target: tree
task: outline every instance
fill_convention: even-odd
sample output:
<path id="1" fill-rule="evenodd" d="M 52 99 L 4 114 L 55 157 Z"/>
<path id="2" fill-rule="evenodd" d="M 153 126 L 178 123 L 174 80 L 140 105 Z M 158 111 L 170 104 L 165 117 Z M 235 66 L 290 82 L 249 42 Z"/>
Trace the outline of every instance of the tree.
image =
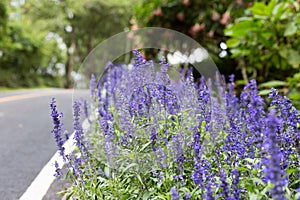
<path id="1" fill-rule="evenodd" d="M 59 86 L 55 83 L 53 75 L 56 73 L 55 64 L 63 60 L 60 49 L 58 47 L 58 43 L 55 39 L 48 37 L 48 32 L 42 31 L 29 20 L 28 16 L 15 17 L 17 13 L 20 14 L 19 9 L 11 5 L 9 1 L 0 1 L 0 86 L 15 87 L 23 86 L 27 87 L 43 85 Z"/>
<path id="2" fill-rule="evenodd" d="M 1 40 L 6 30 L 7 18 L 8 18 L 6 5 L 6 1 L 1 1 L 0 4 L 0 40 Z"/>
<path id="3" fill-rule="evenodd" d="M 33 21 L 44 29 L 58 34 L 63 40 L 63 41 L 66 46 L 66 55 L 65 70 L 66 82 L 65 87 L 72 87 L 72 81 L 71 72 L 79 67 L 82 61 L 95 46 L 97 44 L 108 37 L 123 31 L 127 24 L 130 18 L 130 11 L 134 1 L 115 1 L 93 0 L 80 1 L 74 0 L 31 0 L 26 3 L 26 8 L 24 12 L 31 16 Z M 57 11 L 54 14 L 53 10 Z"/>

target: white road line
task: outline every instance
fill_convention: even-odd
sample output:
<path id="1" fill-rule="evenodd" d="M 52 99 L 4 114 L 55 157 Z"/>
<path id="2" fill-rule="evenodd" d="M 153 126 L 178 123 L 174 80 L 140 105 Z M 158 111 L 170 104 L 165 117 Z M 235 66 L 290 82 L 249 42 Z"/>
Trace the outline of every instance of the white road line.
<path id="1" fill-rule="evenodd" d="M 60 156 L 58 150 L 39 173 L 25 192 L 19 199 L 20 200 L 42 200 L 43 198 L 46 194 L 50 187 L 55 178 L 54 176 L 55 170 L 54 164 L 56 160 L 61 168 L 64 164 L 62 157 Z M 73 152 L 75 148 L 74 132 L 65 143 L 63 146 L 65 149 L 65 154 L 69 154 Z M 89 124 L 87 118 L 83 123 L 83 129 L 87 131 Z"/>
<path id="2" fill-rule="evenodd" d="M 34 98 L 46 96 L 50 96 L 56 94 L 60 94 L 71 93 L 74 91 L 71 89 L 64 89 L 66 90 L 52 91 L 44 91 L 40 93 L 36 93 L 22 94 L 12 96 L 0 97 L 0 103 L 14 101 L 18 100 Z"/>

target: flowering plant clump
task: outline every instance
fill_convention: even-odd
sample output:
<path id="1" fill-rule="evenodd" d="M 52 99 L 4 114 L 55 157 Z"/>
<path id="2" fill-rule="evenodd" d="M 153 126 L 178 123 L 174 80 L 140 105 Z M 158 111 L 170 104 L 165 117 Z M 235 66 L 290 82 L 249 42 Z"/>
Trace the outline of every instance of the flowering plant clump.
<path id="1" fill-rule="evenodd" d="M 138 51 L 134 51 L 134 63 L 132 68 L 126 65 L 116 66 L 111 63 L 107 65 L 106 72 L 99 83 L 93 74 L 90 81 L 91 103 L 74 101 L 74 138 L 77 149 L 75 153 L 66 156 L 63 147 L 64 135 L 58 112 L 53 100 L 51 104 L 54 126 L 53 133 L 61 155 L 66 163 L 67 169 L 66 177 L 72 181 L 74 185 L 64 192 L 73 199 L 173 199 L 274 199 L 278 200 L 289 199 L 300 200 L 300 133 L 299 129 L 300 119 L 299 112 L 291 104 L 290 100 L 279 95 L 275 89 L 269 94 L 270 104 L 260 97 L 254 80 L 245 86 L 239 97 L 235 95 L 233 75 L 225 90 L 218 81 L 212 83 L 201 78 L 198 83 L 194 80 L 191 69 L 181 74 L 177 81 L 173 81 L 169 72 L 171 67 L 163 58 L 158 68 L 150 61 L 146 61 Z M 216 102 L 211 88 L 213 84 L 218 87 L 218 91 L 225 92 L 223 105 Z M 84 129 L 80 123 L 84 115 L 90 124 L 89 129 Z M 61 178 L 64 174 L 56 162 L 56 176 Z"/>

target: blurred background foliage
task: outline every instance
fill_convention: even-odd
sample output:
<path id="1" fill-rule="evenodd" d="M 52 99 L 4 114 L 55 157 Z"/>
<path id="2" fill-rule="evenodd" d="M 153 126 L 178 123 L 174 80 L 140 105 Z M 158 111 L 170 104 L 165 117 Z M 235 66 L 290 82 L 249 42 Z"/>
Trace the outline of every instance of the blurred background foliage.
<path id="1" fill-rule="evenodd" d="M 117 33 L 127 30 L 152 26 L 169 28 L 186 34 L 193 38 L 206 48 L 223 75 L 235 74 L 237 78 L 237 84 L 243 85 L 254 77 L 260 85 L 261 95 L 265 95 L 271 87 L 275 87 L 295 101 L 300 101 L 300 36 L 300 0 L 278 0 L 264 1 L 242 0 L 214 0 L 210 1 L 190 0 L 85 0 L 81 1 L 75 0 L 1 0 L 0 5 L 0 87 L 31 87 L 35 86 L 72 87 L 72 77 L 88 53 L 98 44 L 105 39 Z"/>

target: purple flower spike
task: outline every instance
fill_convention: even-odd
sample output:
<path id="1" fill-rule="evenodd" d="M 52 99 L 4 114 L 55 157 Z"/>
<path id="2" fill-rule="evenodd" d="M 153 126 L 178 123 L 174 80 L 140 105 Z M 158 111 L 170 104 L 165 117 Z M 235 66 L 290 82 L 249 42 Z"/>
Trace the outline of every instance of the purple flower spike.
<path id="1" fill-rule="evenodd" d="M 172 187 L 170 191 L 171 195 L 171 200 L 180 200 L 180 196 L 178 192 L 177 191 L 176 187 Z"/>
<path id="2" fill-rule="evenodd" d="M 203 199 L 208 200 L 215 200 L 215 198 L 214 198 L 211 186 L 211 183 L 209 182 L 206 187 L 206 191 L 205 198 Z"/>
<path id="3" fill-rule="evenodd" d="M 285 200 L 286 198 L 284 195 L 283 187 L 284 187 L 286 181 L 285 179 L 283 170 L 281 168 L 281 154 L 277 139 L 277 135 L 278 129 L 282 124 L 282 120 L 276 116 L 276 111 L 273 109 L 271 109 L 266 120 L 267 128 L 265 132 L 265 135 L 267 135 L 267 141 L 265 142 L 265 146 L 270 156 L 270 158 L 266 158 L 264 159 L 266 167 L 266 179 L 270 181 L 274 186 L 271 190 L 271 194 L 274 199 L 277 200 Z"/>
<path id="4" fill-rule="evenodd" d="M 191 194 L 187 193 L 185 196 L 185 200 L 191 200 Z"/>
<path id="5" fill-rule="evenodd" d="M 59 114 L 57 109 L 56 106 L 56 102 L 55 98 L 52 98 L 50 105 L 51 111 L 51 116 L 53 120 L 53 124 L 54 126 L 52 132 L 60 154 L 63 158 L 65 162 L 65 152 L 64 154 L 65 148 L 63 147 L 64 141 L 62 136 L 63 134 L 62 127 L 63 123 L 61 123 L 60 118 L 64 115 L 61 113 Z"/>
<path id="6" fill-rule="evenodd" d="M 57 161 L 55 161 L 54 165 L 56 169 L 55 168 L 55 172 L 54 176 L 58 179 L 60 179 L 63 175 L 63 173 L 60 167 L 59 166 Z"/>
<path id="7" fill-rule="evenodd" d="M 75 101 L 73 106 L 74 124 L 74 130 L 75 132 L 74 137 L 76 146 L 78 147 L 84 158 L 84 159 L 88 159 L 88 153 L 87 144 L 84 140 L 84 132 L 81 124 L 80 117 L 81 112 L 80 108 L 81 104 L 79 101 Z"/>
<path id="8" fill-rule="evenodd" d="M 97 100 L 95 99 L 96 97 L 97 82 L 95 75 L 93 74 L 91 74 L 90 85 L 91 98 L 94 100 Z"/>
<path id="9" fill-rule="evenodd" d="M 220 188 L 221 186 L 222 190 L 221 196 L 222 196 L 224 200 L 231 200 L 230 191 L 230 189 L 229 184 L 228 184 L 226 179 L 227 177 L 226 173 L 222 170 L 221 169 L 220 176 L 221 183 Z"/>
<path id="10" fill-rule="evenodd" d="M 239 171 L 236 169 L 235 168 L 232 172 L 233 178 L 233 188 L 234 198 L 235 200 L 239 200 L 241 199 L 240 194 L 240 189 L 238 188 L 239 180 L 240 182 L 239 177 Z"/>

